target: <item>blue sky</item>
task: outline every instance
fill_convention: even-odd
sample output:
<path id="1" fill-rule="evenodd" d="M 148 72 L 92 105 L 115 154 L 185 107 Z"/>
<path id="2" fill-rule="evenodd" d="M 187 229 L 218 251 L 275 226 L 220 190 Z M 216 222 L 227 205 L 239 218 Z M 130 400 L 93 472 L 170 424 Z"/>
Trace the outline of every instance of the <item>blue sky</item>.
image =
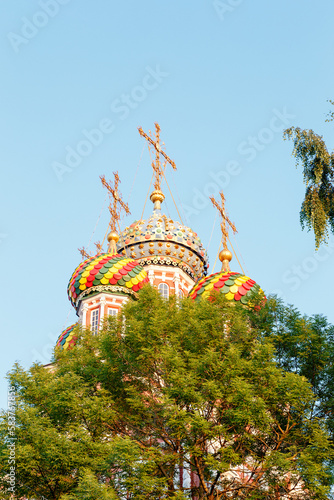
<path id="1" fill-rule="evenodd" d="M 63 328 L 77 319 L 65 294 L 68 280 L 81 259 L 77 248 L 103 238 L 109 221 L 107 206 L 99 174 L 111 179 L 113 170 L 119 171 L 123 196 L 129 203 L 131 215 L 122 221 L 122 227 L 140 217 L 151 178 L 150 155 L 136 128 L 153 129 L 155 120 L 159 122 L 167 153 L 176 162 L 177 172 L 168 172 L 168 180 L 183 217 L 199 235 L 208 250 L 212 270 L 220 242 L 219 220 L 207 197 L 224 189 L 229 216 L 239 231 L 232 241 L 247 274 L 257 281 L 267 293 L 277 293 L 305 314 L 322 313 L 334 323 L 334 314 L 329 284 L 333 281 L 334 238 L 315 255 L 313 234 L 300 230 L 299 212 L 304 192 L 302 173 L 291 156 L 292 144 L 282 140 L 282 129 L 292 125 L 311 129 L 322 135 L 331 150 L 333 125 L 324 121 L 333 98 L 333 2 L 241 0 L 180 2 L 175 0 L 161 1 L 15 0 L 1 3 L 0 28 L 1 80 L 0 148 L 2 177 L 0 231 L 1 285 L 1 334 L 2 338 L 0 407 L 6 407 L 6 382 L 3 377 L 16 360 L 27 368 L 35 360 L 45 363 L 49 360 L 53 344 Z M 164 208 L 172 217 L 177 217 L 167 187 Z M 236 271 L 240 270 L 235 258 L 230 266 Z M 149 214 L 153 206 L 148 202 L 145 213 Z"/>

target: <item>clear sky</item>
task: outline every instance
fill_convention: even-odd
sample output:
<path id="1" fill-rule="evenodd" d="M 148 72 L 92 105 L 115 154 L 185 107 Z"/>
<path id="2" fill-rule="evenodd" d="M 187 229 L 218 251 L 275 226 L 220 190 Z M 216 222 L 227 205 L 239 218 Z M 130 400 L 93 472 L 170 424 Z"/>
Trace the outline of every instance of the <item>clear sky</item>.
<path id="1" fill-rule="evenodd" d="M 68 280 L 81 259 L 77 248 L 103 239 L 109 218 L 99 174 L 111 179 L 113 170 L 119 170 L 122 195 L 133 213 L 121 222 L 123 227 L 141 216 L 151 176 L 150 157 L 144 140 L 138 135 L 137 126 L 149 131 L 158 120 L 167 153 L 177 164 L 177 172 L 168 172 L 168 179 L 182 215 L 201 238 L 208 251 L 212 270 L 220 242 L 219 223 L 208 196 L 224 189 L 229 216 L 238 229 L 234 244 L 246 273 L 260 284 L 267 294 L 276 293 L 307 315 L 322 313 L 334 322 L 333 298 L 329 286 L 333 279 L 334 239 L 315 256 L 313 234 L 300 230 L 299 211 L 304 192 L 302 173 L 291 156 L 292 143 L 282 141 L 282 129 L 292 125 L 309 128 L 324 136 L 329 148 L 333 145 L 333 123 L 324 123 L 330 106 L 326 100 L 334 98 L 333 84 L 334 4 L 333 0 L 282 0 L 278 2 L 263 0 L 180 1 L 40 0 L 4 0 L 0 5 L 1 109 L 0 117 L 1 193 L 0 241 L 1 281 L 1 378 L 0 407 L 6 407 L 6 373 L 17 360 L 26 368 L 35 360 L 45 363 L 49 361 L 54 343 L 64 327 L 77 320 L 65 293 Z M 166 186 L 166 212 L 177 218 Z M 240 271 L 235 258 L 230 268 Z M 145 214 L 151 213 L 152 205 L 148 201 Z"/>

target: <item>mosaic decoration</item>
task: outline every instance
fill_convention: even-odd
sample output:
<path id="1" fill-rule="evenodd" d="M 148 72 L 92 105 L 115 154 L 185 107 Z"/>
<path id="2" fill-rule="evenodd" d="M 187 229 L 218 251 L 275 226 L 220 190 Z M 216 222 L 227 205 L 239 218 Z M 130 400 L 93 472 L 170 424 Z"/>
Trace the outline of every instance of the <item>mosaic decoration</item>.
<path id="1" fill-rule="evenodd" d="M 207 274 L 208 264 L 208 258 L 206 252 L 198 235 L 189 228 L 177 222 L 175 222 L 156 209 L 149 219 L 136 221 L 123 231 L 117 244 L 117 252 L 136 259 L 141 263 L 147 263 L 147 260 L 155 259 L 157 264 L 172 265 L 177 266 L 183 269 L 195 280 L 201 278 Z"/>
<path id="2" fill-rule="evenodd" d="M 226 299 L 230 301 L 235 301 L 245 305 L 250 305 L 250 301 L 254 294 L 260 293 L 263 297 L 265 299 L 264 293 L 258 284 L 253 280 L 248 277 L 238 273 L 230 272 L 218 272 L 201 279 L 192 289 L 189 293 L 189 297 L 195 300 L 201 298 L 209 296 L 212 290 L 217 290 L 224 294 Z"/>
<path id="3" fill-rule="evenodd" d="M 140 290 L 149 280 L 146 272 L 137 261 L 117 254 L 106 254 L 102 254 L 88 258 L 79 265 L 74 272 L 68 284 L 68 295 L 71 302 L 74 307 L 78 307 L 80 300 L 91 293 L 105 291 L 125 293 L 136 297 L 136 292 Z"/>
<path id="4" fill-rule="evenodd" d="M 56 345 L 56 347 L 59 347 L 66 350 L 74 346 L 76 342 L 77 339 L 76 332 L 73 331 L 74 329 L 78 324 L 79 323 L 75 323 L 64 330 L 58 338 Z"/>

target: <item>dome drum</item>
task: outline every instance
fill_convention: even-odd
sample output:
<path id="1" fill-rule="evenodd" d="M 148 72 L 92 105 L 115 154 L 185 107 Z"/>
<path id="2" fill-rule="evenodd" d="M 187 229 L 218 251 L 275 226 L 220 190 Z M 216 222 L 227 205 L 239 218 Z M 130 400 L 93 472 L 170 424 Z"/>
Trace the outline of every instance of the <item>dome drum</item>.
<path id="1" fill-rule="evenodd" d="M 135 258 L 142 266 L 151 265 L 149 264 L 171 266 L 180 268 L 190 276 L 195 282 L 198 278 L 199 273 L 203 274 L 204 265 L 201 259 L 198 255 L 182 245 L 168 242 L 164 242 L 162 243 L 154 241 L 149 243 L 143 242 L 138 245 L 133 245 L 121 251 L 124 256 L 127 251 L 131 258 Z"/>
<path id="2" fill-rule="evenodd" d="M 80 294 L 76 300 L 76 308 L 80 302 L 88 296 L 93 296 L 98 294 L 102 292 L 104 293 L 128 295 L 136 299 L 138 298 L 138 294 L 132 290 L 121 286 L 111 285 L 100 285 L 94 286 L 89 288 L 85 290 Z"/>

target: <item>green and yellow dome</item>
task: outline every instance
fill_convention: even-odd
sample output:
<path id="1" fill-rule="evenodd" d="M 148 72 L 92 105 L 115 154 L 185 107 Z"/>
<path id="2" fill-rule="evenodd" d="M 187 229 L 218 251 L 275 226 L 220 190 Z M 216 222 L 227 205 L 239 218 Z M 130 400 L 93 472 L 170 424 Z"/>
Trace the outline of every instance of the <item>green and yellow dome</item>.
<path id="1" fill-rule="evenodd" d="M 77 267 L 72 275 L 68 285 L 68 297 L 74 307 L 78 308 L 82 299 L 90 294 L 104 292 L 129 294 L 136 297 L 136 292 L 140 290 L 149 280 L 146 272 L 138 261 L 132 259 L 118 254 L 104 253 L 88 258 Z"/>
<path id="2" fill-rule="evenodd" d="M 212 291 L 216 290 L 223 294 L 227 300 L 238 302 L 244 305 L 251 305 L 252 298 L 257 295 L 263 295 L 264 300 L 265 298 L 264 293 L 258 284 L 249 277 L 239 273 L 222 271 L 210 275 L 202 279 L 193 287 L 189 293 L 189 297 L 195 300 L 202 298 L 208 297 Z"/>
<path id="3" fill-rule="evenodd" d="M 78 326 L 78 322 L 66 328 L 60 335 L 57 340 L 56 347 L 67 350 L 75 345 L 77 338 L 76 331 L 73 329 Z"/>

